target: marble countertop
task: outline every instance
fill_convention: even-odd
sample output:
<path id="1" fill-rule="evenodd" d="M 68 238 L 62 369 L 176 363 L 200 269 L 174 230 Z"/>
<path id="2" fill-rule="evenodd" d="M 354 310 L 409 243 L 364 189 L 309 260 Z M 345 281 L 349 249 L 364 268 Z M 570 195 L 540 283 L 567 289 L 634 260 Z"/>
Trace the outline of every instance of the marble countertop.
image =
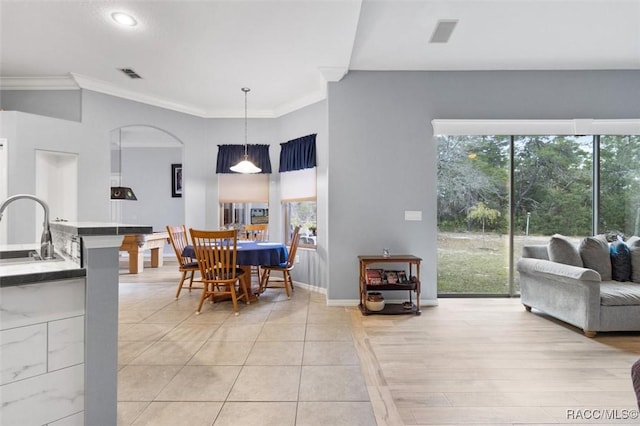
<path id="1" fill-rule="evenodd" d="M 110 235 L 143 234 L 149 234 L 153 233 L 153 227 L 144 225 L 132 224 L 111 223 L 107 222 L 51 222 L 51 228 L 81 236 Z"/>
<path id="2" fill-rule="evenodd" d="M 72 278 L 86 276 L 86 270 L 82 268 L 75 262 L 65 257 L 56 251 L 55 255 L 57 259 L 49 261 L 29 261 L 14 263 L 0 263 L 0 287 L 12 286 L 35 283 L 39 282 Z M 0 245 L 0 251 L 31 250 L 39 251 L 39 245 L 35 244 L 14 244 L 12 245 Z"/>

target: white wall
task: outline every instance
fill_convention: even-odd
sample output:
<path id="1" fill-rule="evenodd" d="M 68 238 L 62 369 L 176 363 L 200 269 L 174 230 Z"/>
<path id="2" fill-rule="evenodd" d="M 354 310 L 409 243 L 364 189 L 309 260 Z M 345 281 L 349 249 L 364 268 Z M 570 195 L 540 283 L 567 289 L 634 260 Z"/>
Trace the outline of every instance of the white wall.
<path id="1" fill-rule="evenodd" d="M 1 201 L 7 198 L 8 172 L 7 170 L 8 164 L 7 152 L 8 148 L 8 142 L 6 138 L 0 138 L 0 201 Z M 0 244 L 7 244 L 7 221 L 0 221 Z"/>
<path id="2" fill-rule="evenodd" d="M 36 182 L 35 195 L 47 202 L 49 208 L 50 220 L 63 219 L 69 221 L 77 221 L 77 207 L 78 201 L 77 197 L 78 177 L 78 155 L 73 153 L 67 153 L 55 151 L 35 150 L 35 160 Z M 44 220 L 44 209 L 37 209 L 35 224 L 35 241 L 40 241 L 42 230 L 42 224 Z"/>
<path id="3" fill-rule="evenodd" d="M 0 115 L 0 138 L 7 138 L 9 147 L 8 152 L 8 195 L 23 193 L 36 194 L 36 150 L 59 151 L 71 154 L 78 154 L 79 168 L 78 173 L 82 180 L 83 175 L 86 181 L 89 174 L 86 170 L 82 171 L 82 161 L 87 158 L 101 161 L 93 155 L 95 147 L 84 142 L 82 135 L 82 127 L 80 123 L 24 113 L 2 111 Z M 36 211 L 41 212 L 42 208 L 34 202 L 29 200 L 18 200 L 8 207 L 6 219 L 8 224 L 7 234 L 9 243 L 32 243 L 40 240 L 34 241 L 34 234 L 42 231 L 34 231 L 34 224 L 36 220 Z"/>

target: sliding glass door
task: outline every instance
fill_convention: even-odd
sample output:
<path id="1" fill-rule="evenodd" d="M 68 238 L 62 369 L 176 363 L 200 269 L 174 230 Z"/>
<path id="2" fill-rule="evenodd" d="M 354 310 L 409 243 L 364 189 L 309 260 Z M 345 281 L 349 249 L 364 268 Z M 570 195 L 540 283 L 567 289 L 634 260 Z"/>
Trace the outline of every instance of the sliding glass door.
<path id="1" fill-rule="evenodd" d="M 593 232 L 593 190 L 594 186 L 593 159 L 594 138 L 589 136 L 442 136 L 438 138 L 438 295 L 514 295 L 519 293 L 518 278 L 514 270 L 514 263 L 521 255 L 522 246 L 526 244 L 547 244 L 550 235 L 559 233 L 579 240 Z"/>
<path id="2" fill-rule="evenodd" d="M 597 233 L 621 233 L 625 236 L 640 235 L 640 166 L 640 136 L 599 136 L 599 195 L 598 224 Z"/>
<path id="3" fill-rule="evenodd" d="M 501 295 L 509 293 L 509 190 L 510 137 L 500 136 L 444 136 L 438 138 L 438 294 L 480 294 Z"/>
<path id="4" fill-rule="evenodd" d="M 513 158 L 513 227 L 511 231 L 513 235 L 513 256 L 514 262 L 520 259 L 523 245 L 547 244 L 551 235 L 558 233 L 574 239 L 576 243 L 586 236 L 592 235 L 593 187 L 593 136 L 518 136 L 513 138 L 514 153 Z M 519 294 L 518 274 L 513 272 L 513 288 L 511 294 Z"/>

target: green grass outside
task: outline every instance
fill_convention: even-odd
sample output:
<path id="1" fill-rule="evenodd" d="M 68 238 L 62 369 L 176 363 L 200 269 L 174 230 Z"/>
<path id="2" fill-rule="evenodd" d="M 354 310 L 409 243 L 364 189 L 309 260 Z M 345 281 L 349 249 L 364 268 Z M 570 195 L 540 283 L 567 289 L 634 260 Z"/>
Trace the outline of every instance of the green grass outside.
<path id="1" fill-rule="evenodd" d="M 438 264 L 437 285 L 439 293 L 509 294 L 508 275 L 508 236 L 489 233 L 484 234 L 471 232 L 465 233 L 441 232 L 438 235 Z M 536 244 L 547 244 L 549 236 L 515 236 L 514 241 L 514 263 L 521 257 L 522 246 Z M 515 294 L 519 294 L 518 276 L 516 271 L 514 275 Z"/>

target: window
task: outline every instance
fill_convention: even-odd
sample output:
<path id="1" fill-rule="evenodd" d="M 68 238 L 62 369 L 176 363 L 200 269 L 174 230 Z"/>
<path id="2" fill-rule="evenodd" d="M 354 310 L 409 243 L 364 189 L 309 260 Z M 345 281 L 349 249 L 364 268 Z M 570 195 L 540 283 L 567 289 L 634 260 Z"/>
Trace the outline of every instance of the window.
<path id="1" fill-rule="evenodd" d="M 317 227 L 316 188 L 316 169 L 312 168 L 288 172 L 281 173 L 281 198 L 284 212 L 285 226 L 285 240 L 288 245 L 291 239 L 291 234 L 295 226 L 300 226 L 300 236 L 299 247 L 315 248 L 316 244 Z"/>
<path id="2" fill-rule="evenodd" d="M 229 228 L 240 229 L 243 225 L 250 224 L 261 224 L 268 223 L 268 203 L 241 203 L 228 202 L 224 203 L 220 203 L 220 224 L 221 228 Z"/>
<path id="3" fill-rule="evenodd" d="M 240 229 L 245 224 L 268 224 L 269 198 L 269 173 L 271 173 L 271 167 L 268 150 L 269 145 L 248 145 L 248 151 L 258 166 L 262 169 L 262 173 L 254 174 L 243 174 L 231 172 L 230 166 L 237 163 L 243 156 L 244 149 L 243 145 L 219 145 L 216 171 L 218 178 L 218 197 L 220 205 L 220 227 Z"/>
<path id="4" fill-rule="evenodd" d="M 638 167 L 640 159 L 640 135 L 628 136 L 607 135 L 599 137 L 599 188 L 598 233 L 615 232 L 621 232 L 627 236 L 640 235 L 640 171 Z"/>
<path id="5" fill-rule="evenodd" d="M 295 226 L 300 226 L 300 237 L 299 246 L 316 247 L 316 233 L 317 229 L 316 212 L 316 201 L 306 201 L 294 202 L 284 202 L 283 205 L 285 215 L 286 243 L 289 244 L 291 239 L 292 233 Z"/>
<path id="6" fill-rule="evenodd" d="M 640 158 L 640 137 L 631 135 L 622 136 L 612 135 L 530 135 L 508 136 L 485 135 L 475 136 L 438 136 L 438 292 L 440 296 L 455 293 L 501 295 L 514 295 L 519 293 L 518 277 L 513 264 L 520 257 L 523 245 L 546 244 L 553 233 L 561 233 L 579 242 L 583 237 L 599 233 L 623 233 L 626 237 L 640 233 L 640 173 L 636 167 Z"/>
<path id="7" fill-rule="evenodd" d="M 280 179 L 281 199 L 284 215 L 285 240 L 288 245 L 291 241 L 291 236 L 294 228 L 300 225 L 300 247 L 315 248 L 317 244 L 316 238 L 317 234 L 316 177 L 315 133 L 281 144 L 280 163 Z"/>

